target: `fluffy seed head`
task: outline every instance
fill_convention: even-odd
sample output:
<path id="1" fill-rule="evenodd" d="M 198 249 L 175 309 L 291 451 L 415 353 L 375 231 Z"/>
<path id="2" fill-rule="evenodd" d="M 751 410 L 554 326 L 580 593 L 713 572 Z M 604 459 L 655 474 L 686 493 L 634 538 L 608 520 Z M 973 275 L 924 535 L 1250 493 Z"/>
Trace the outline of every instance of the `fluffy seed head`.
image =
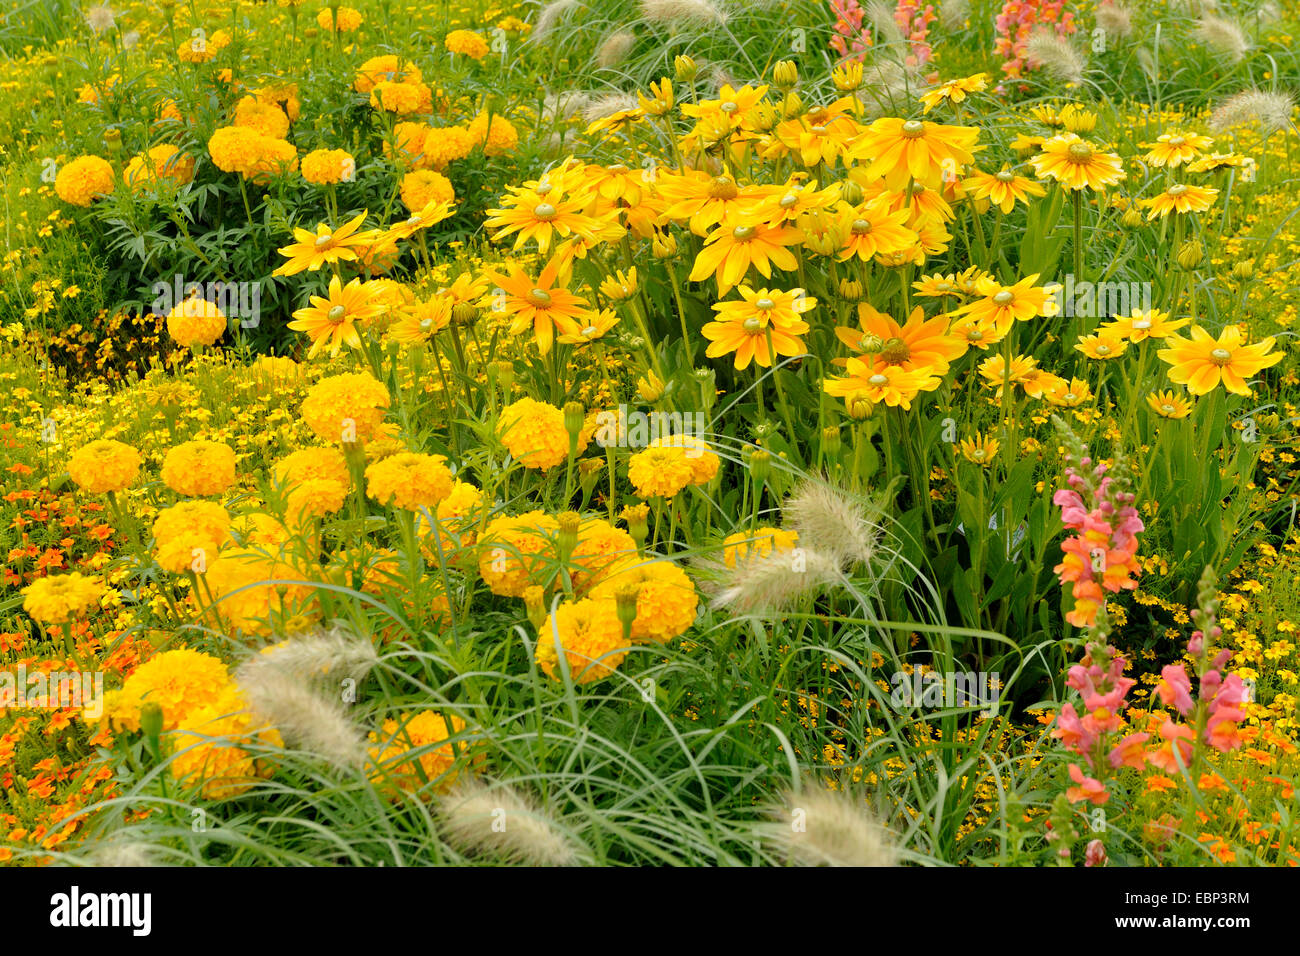
<path id="1" fill-rule="evenodd" d="M 1063 81 L 1076 83 L 1081 82 L 1086 65 L 1085 59 L 1069 41 L 1049 29 L 1040 29 L 1032 32 L 1026 43 L 1027 58 L 1031 66 L 1041 67 L 1054 77 Z"/>
<path id="2" fill-rule="evenodd" d="M 457 850 L 471 856 L 486 856 L 500 862 L 539 866 L 565 866 L 580 863 L 583 856 L 548 815 L 539 809 L 526 794 L 506 784 L 490 784 L 478 778 L 463 778 L 440 800 L 438 810 L 443 836 Z"/>
<path id="3" fill-rule="evenodd" d="M 642 17 L 648 21 L 668 26 L 713 24 L 720 25 L 726 22 L 727 18 L 726 14 L 708 0 L 641 0 L 640 8 Z"/>
<path id="4" fill-rule="evenodd" d="M 1233 20 L 1215 15 L 1206 15 L 1199 19 L 1193 35 L 1208 47 L 1226 56 L 1234 63 L 1241 61 L 1250 49 L 1250 43 L 1240 25 Z"/>
<path id="5" fill-rule="evenodd" d="M 879 539 L 880 512 L 873 503 L 864 501 L 844 490 L 809 478 L 798 486 L 782 507 L 785 524 L 798 533 L 799 541 L 812 545 L 842 565 L 870 561 L 876 556 Z"/>
<path id="6" fill-rule="evenodd" d="M 1254 123 L 1259 125 L 1265 136 L 1289 127 L 1295 106 L 1294 100 L 1289 94 L 1252 89 L 1240 92 L 1229 98 L 1212 114 L 1209 125 L 1213 131 L 1221 132 L 1240 126 Z"/>
<path id="7" fill-rule="evenodd" d="M 636 40 L 635 34 L 629 31 L 619 31 L 612 34 L 601 44 L 596 54 L 596 61 L 599 67 L 606 69 L 612 68 L 624 61 L 634 45 Z"/>
<path id="8" fill-rule="evenodd" d="M 760 839 L 798 865 L 819 866 L 886 867 L 898 865 L 898 857 L 887 832 L 867 809 L 860 798 L 843 791 L 832 791 L 819 784 L 810 784 L 799 793 L 788 792 L 768 810 L 776 822 L 759 828 Z"/>
<path id="9" fill-rule="evenodd" d="M 729 569 L 722 563 L 702 565 L 702 570 L 713 571 L 712 606 L 738 614 L 773 613 L 789 607 L 797 598 L 840 582 L 839 561 L 823 552 L 800 546 L 789 550 L 775 548 L 766 554 L 750 556 Z"/>

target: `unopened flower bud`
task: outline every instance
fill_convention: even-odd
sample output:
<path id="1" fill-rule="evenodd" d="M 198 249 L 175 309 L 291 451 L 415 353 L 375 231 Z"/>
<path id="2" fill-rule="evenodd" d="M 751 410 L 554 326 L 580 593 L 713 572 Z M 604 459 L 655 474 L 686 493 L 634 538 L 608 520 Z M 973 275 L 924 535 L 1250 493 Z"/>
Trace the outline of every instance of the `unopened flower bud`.
<path id="1" fill-rule="evenodd" d="M 1191 271 L 1197 269 L 1202 263 L 1204 259 L 1204 248 L 1198 240 L 1188 240 L 1177 250 L 1176 259 L 1178 263 L 1184 270 Z"/>
<path id="2" fill-rule="evenodd" d="M 676 79 L 681 82 L 688 83 L 694 80 L 698 73 L 698 68 L 694 60 L 690 57 L 686 55 L 677 55 L 674 60 L 674 64 Z"/>
<path id="3" fill-rule="evenodd" d="M 774 66 L 772 76 L 773 85 L 783 91 L 793 88 L 799 81 L 799 76 L 797 64 L 790 60 L 781 60 Z"/>
<path id="4" fill-rule="evenodd" d="M 644 375 L 637 379 L 637 386 L 638 394 L 645 403 L 652 403 L 658 401 L 663 395 L 665 391 L 665 383 L 652 371 L 647 371 Z"/>

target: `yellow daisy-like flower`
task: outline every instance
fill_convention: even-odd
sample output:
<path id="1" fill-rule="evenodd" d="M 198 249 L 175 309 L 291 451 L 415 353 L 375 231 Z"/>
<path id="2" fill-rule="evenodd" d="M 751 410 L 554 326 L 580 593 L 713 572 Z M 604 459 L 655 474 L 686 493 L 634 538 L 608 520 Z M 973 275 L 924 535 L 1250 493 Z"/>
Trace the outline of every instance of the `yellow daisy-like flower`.
<path id="1" fill-rule="evenodd" d="M 1190 324 L 1190 319 L 1172 319 L 1168 313 L 1153 308 L 1149 310 L 1133 309 L 1128 316 L 1114 315 L 1110 322 L 1102 326 L 1103 331 L 1117 335 L 1134 343 L 1138 343 L 1150 339 L 1162 339 L 1178 329 Z"/>
<path id="2" fill-rule="evenodd" d="M 785 291 L 766 289 L 753 290 L 747 286 L 739 286 L 741 301 L 718 302 L 711 307 L 719 313 L 719 320 L 704 324 L 700 332 L 710 342 L 705 355 L 711 358 L 733 353 L 735 369 L 742 370 L 753 361 L 764 367 L 771 367 L 774 355 L 794 356 L 804 354 L 806 347 L 799 337 L 810 330 L 810 325 L 798 317 L 816 306 L 817 300 L 806 295 L 802 288 Z"/>
<path id="3" fill-rule="evenodd" d="M 1104 152 L 1073 133 L 1066 132 L 1047 140 L 1042 146 L 1041 152 L 1029 160 L 1040 179 L 1053 179 L 1065 189 L 1075 191 L 1086 189 L 1098 190 L 1122 181 L 1125 175 L 1119 155 Z"/>
<path id="4" fill-rule="evenodd" d="M 978 140 L 979 130 L 973 127 L 951 126 L 924 121 L 884 117 L 876 120 L 851 145 L 850 152 L 861 162 L 866 164 L 865 177 L 883 176 L 887 187 L 892 190 L 901 190 L 911 180 L 937 188 L 946 176 L 951 179 L 973 160 L 973 152 Z"/>
<path id="5" fill-rule="evenodd" d="M 1151 410 L 1160 417 L 1175 420 L 1187 417 L 1192 412 L 1192 403 L 1184 397 L 1176 394 L 1169 390 L 1149 393 L 1146 397 L 1146 401 Z"/>
<path id="6" fill-rule="evenodd" d="M 1089 358 L 1100 361 L 1107 361 L 1115 359 L 1122 355 L 1128 348 L 1129 340 L 1122 337 L 1107 329 L 1103 329 L 1094 334 L 1080 337 L 1074 348 Z"/>
<path id="7" fill-rule="evenodd" d="M 358 279 L 353 279 L 343 286 L 336 274 L 330 278 L 327 297 L 310 296 L 310 306 L 293 312 L 294 321 L 288 324 L 288 328 L 306 333 L 312 342 L 307 358 L 312 358 L 328 346 L 331 358 L 337 355 L 344 343 L 355 350 L 363 347 L 356 325 L 377 317 L 385 311 L 384 305 L 372 300 L 371 290 Z"/>
<path id="8" fill-rule="evenodd" d="M 981 277 L 976 283 L 977 298 L 953 311 L 952 316 L 966 316 L 980 325 L 995 328 L 1004 336 L 1016 321 L 1028 321 L 1036 316 L 1051 314 L 1053 306 L 1048 300 L 1048 290 L 1044 287 L 1034 285 L 1040 275 L 1033 274 L 1010 286 L 1005 286 L 990 276 Z"/>
<path id="9" fill-rule="evenodd" d="M 942 102 L 955 103 L 962 103 L 969 94 L 984 91 L 987 87 L 988 74 L 980 72 L 974 75 L 945 82 L 920 95 L 919 99 L 924 105 L 924 112 L 927 113 Z"/>
<path id="10" fill-rule="evenodd" d="M 140 453 L 130 446 L 114 440 L 101 439 L 89 443 L 76 451 L 69 460 L 68 471 L 71 478 L 82 490 L 94 494 L 122 491 L 136 480 L 141 462 Z"/>
<path id="11" fill-rule="evenodd" d="M 538 635 L 535 655 L 537 663 L 548 676 L 557 679 L 562 677 L 556 645 L 557 637 L 572 679 L 577 684 L 591 683 L 610 676 L 626 656 L 622 625 L 618 618 L 615 601 L 607 599 L 599 600 L 589 598 L 574 602 L 562 602 L 548 618 Z"/>
<path id="12" fill-rule="evenodd" d="M 917 241 L 917 233 L 905 225 L 911 213 L 907 207 L 891 211 L 891 195 L 885 194 L 856 207 L 846 207 L 839 213 L 837 223 L 842 240 L 837 257 L 841 262 L 856 257 L 865 262 L 879 255 L 891 255 L 909 250 Z"/>
<path id="13" fill-rule="evenodd" d="M 773 267 L 786 271 L 795 271 L 798 265 L 796 257 L 788 247 L 800 243 L 801 235 L 797 228 L 781 225 L 772 225 L 757 221 L 732 224 L 725 222 L 710 233 L 696 259 L 689 277 L 689 281 L 702 281 L 712 275 L 716 277 L 719 295 L 724 295 L 744 279 L 750 268 L 754 268 L 767 279 L 771 277 Z"/>
<path id="14" fill-rule="evenodd" d="M 1206 395 L 1221 383 L 1227 391 L 1248 397 L 1252 393 L 1245 381 L 1260 371 L 1281 362 L 1283 354 L 1279 352 L 1269 353 L 1275 341 L 1271 336 L 1251 345 L 1244 344 L 1240 328 L 1235 325 L 1226 326 L 1216 340 L 1201 325 L 1193 325 L 1190 340 L 1173 333 L 1165 338 L 1168 347 L 1158 352 L 1158 357 L 1171 366 L 1168 373 L 1171 381 L 1185 385 L 1192 395 Z"/>
<path id="15" fill-rule="evenodd" d="M 976 200 L 987 200 L 1004 214 L 1009 214 L 1017 201 L 1028 206 L 1031 196 L 1042 197 L 1045 193 L 1045 188 L 1027 177 L 1016 175 L 1006 163 L 998 172 L 991 174 L 975 169 L 961 184 Z"/>
<path id="16" fill-rule="evenodd" d="M 561 263 L 558 255 L 549 260 L 535 280 L 516 265 L 511 264 L 509 274 L 490 271 L 485 274 L 488 281 L 496 284 L 501 291 L 494 306 L 511 318 L 510 333 L 517 336 L 531 327 L 540 353 L 547 356 L 552 348 L 556 332 L 567 336 L 575 333 L 589 320 L 590 312 L 586 300 L 570 291 L 561 279 Z"/>
<path id="17" fill-rule="evenodd" d="M 1147 217 L 1148 221 L 1167 216 L 1171 213 L 1184 214 L 1194 212 L 1203 212 L 1210 208 L 1220 191 L 1212 187 L 1203 187 L 1174 183 L 1157 196 L 1139 201 L 1139 205 L 1149 208 Z"/>
<path id="18" fill-rule="evenodd" d="M 355 261 L 359 258 L 361 248 L 374 241 L 377 235 L 374 231 L 358 232 L 368 213 L 364 211 L 354 219 L 335 229 L 324 223 L 318 224 L 315 232 L 294 228 L 295 243 L 277 250 L 289 260 L 273 271 L 274 276 L 294 275 L 305 271 L 317 271 L 324 265 Z"/>
<path id="19" fill-rule="evenodd" d="M 991 436 L 986 436 L 977 430 L 971 438 L 963 438 L 959 444 L 960 453 L 965 460 L 984 468 L 990 467 L 996 458 L 1000 447 L 1000 442 Z"/>
<path id="20" fill-rule="evenodd" d="M 165 485 L 178 494 L 193 497 L 200 497 L 221 494 L 236 481 L 236 463 L 234 449 L 222 442 L 202 441 L 195 440 L 183 443 L 169 450 L 164 459 L 161 470 L 161 477 Z"/>
<path id="21" fill-rule="evenodd" d="M 1174 168 L 1197 158 L 1200 154 L 1213 145 L 1214 141 L 1211 137 L 1190 132 L 1170 131 L 1158 137 L 1156 142 L 1139 144 L 1141 148 L 1150 150 L 1142 159 L 1152 166 Z"/>
<path id="22" fill-rule="evenodd" d="M 1051 404 L 1058 407 L 1073 408 L 1089 402 L 1093 397 L 1089 383 L 1085 379 L 1073 378 L 1069 380 L 1053 376 L 1043 391 L 1043 397 Z"/>
<path id="23" fill-rule="evenodd" d="M 843 378 L 826 378 L 823 387 L 827 394 L 845 398 L 847 403 L 864 400 L 875 405 L 881 404 L 908 409 L 920 391 L 928 391 L 939 387 L 941 380 L 930 367 L 924 366 L 908 369 L 891 365 L 876 356 L 867 358 L 849 357 L 846 362 L 847 375 Z"/>

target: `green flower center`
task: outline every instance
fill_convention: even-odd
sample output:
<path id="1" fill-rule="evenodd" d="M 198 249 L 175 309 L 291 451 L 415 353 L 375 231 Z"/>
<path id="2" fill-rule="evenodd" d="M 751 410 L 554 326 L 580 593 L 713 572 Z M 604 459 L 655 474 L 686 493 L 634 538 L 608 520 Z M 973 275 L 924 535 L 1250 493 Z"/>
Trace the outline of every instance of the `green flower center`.
<path id="1" fill-rule="evenodd" d="M 333 240 L 333 234 L 318 235 L 314 243 L 316 249 L 321 249 L 329 245 Z"/>
<path id="2" fill-rule="evenodd" d="M 555 217 L 557 210 L 552 204 L 546 203 L 540 203 L 534 207 L 533 213 L 536 219 L 543 221 L 549 221 Z"/>
<path id="3" fill-rule="evenodd" d="M 535 288 L 527 295 L 527 300 L 533 305 L 540 308 L 544 308 L 550 306 L 552 302 L 552 298 L 550 294 L 542 289 Z"/>
<path id="4" fill-rule="evenodd" d="M 1003 290 L 993 296 L 993 302 L 1000 306 L 1010 305 L 1015 299 L 1014 293 L 1008 290 Z"/>
<path id="5" fill-rule="evenodd" d="M 901 131 L 902 135 L 907 138 L 918 138 L 924 134 L 924 126 L 923 122 L 916 120 L 908 120 L 902 124 Z"/>
<path id="6" fill-rule="evenodd" d="M 733 238 L 739 241 L 747 241 L 753 238 L 757 231 L 755 227 L 751 226 L 740 226 L 733 229 Z"/>
<path id="7" fill-rule="evenodd" d="M 873 227 L 869 220 L 860 218 L 853 221 L 851 228 L 852 235 L 862 235 L 870 233 Z"/>
<path id="8" fill-rule="evenodd" d="M 883 386 L 888 384 L 889 380 L 887 376 L 877 372 L 868 378 L 868 383 L 874 386 Z"/>
<path id="9" fill-rule="evenodd" d="M 328 320 L 333 323 L 341 323 L 346 315 L 346 310 L 344 306 L 340 305 L 336 305 L 329 309 L 327 316 Z"/>
<path id="10" fill-rule="evenodd" d="M 772 310 L 775 306 L 775 302 L 771 298 L 764 297 L 755 301 L 755 308 L 765 311 Z"/>
<path id="11" fill-rule="evenodd" d="M 1167 191 L 1167 195 L 1173 197 L 1177 197 L 1182 195 L 1187 192 L 1187 186 L 1183 184 L 1173 184 Z"/>
<path id="12" fill-rule="evenodd" d="M 1222 347 L 1213 349 L 1210 353 L 1210 359 L 1216 364 L 1222 367 L 1228 364 L 1232 357 L 1230 352 Z"/>
<path id="13" fill-rule="evenodd" d="M 1077 163 L 1083 163 L 1091 160 L 1093 153 L 1092 147 L 1085 143 L 1077 142 L 1070 145 L 1067 152 L 1069 159 Z"/>

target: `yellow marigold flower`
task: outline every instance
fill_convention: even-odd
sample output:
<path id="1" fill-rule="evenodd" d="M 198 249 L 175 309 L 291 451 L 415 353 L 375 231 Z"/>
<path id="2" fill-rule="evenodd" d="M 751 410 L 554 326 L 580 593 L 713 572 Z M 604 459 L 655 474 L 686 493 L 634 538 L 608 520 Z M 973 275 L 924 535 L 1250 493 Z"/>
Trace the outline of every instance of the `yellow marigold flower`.
<path id="1" fill-rule="evenodd" d="M 33 620 L 48 626 L 62 624 L 82 617 L 93 608 L 97 607 L 104 590 L 101 582 L 76 572 L 54 575 L 38 578 L 20 591 L 24 598 L 23 609 Z"/>
<path id="2" fill-rule="evenodd" d="M 332 480 L 309 478 L 295 484 L 288 494 L 286 501 L 286 519 L 295 529 L 301 529 L 304 524 L 312 519 L 322 518 L 339 511 L 346 499 L 347 487 Z"/>
<path id="3" fill-rule="evenodd" d="M 169 450 L 164 459 L 161 470 L 161 478 L 166 486 L 180 495 L 199 497 L 221 494 L 234 483 L 236 476 L 235 452 L 228 444 L 218 442 L 196 440 L 183 443 Z"/>
<path id="4" fill-rule="evenodd" d="M 591 592 L 592 598 L 616 600 L 620 592 L 635 590 L 637 612 L 631 628 L 631 640 L 638 642 L 665 643 L 682 634 L 694 624 L 698 611 L 698 596 L 693 582 L 677 564 L 665 560 L 641 561 L 633 555 L 620 561 L 608 570 Z"/>
<path id="5" fill-rule="evenodd" d="M 111 708 L 105 708 L 105 716 L 115 728 L 134 731 L 139 730 L 140 709 L 146 702 L 157 704 L 162 711 L 162 731 L 173 731 L 183 725 L 193 714 L 214 703 L 226 694 L 231 685 L 227 666 L 217 657 L 181 646 L 158 654 L 136 668 L 125 681 Z"/>
<path id="6" fill-rule="evenodd" d="M 415 170 L 403 176 L 400 187 L 400 193 L 403 204 L 412 212 L 417 212 L 432 204 L 449 204 L 455 201 L 455 192 L 449 180 L 441 173 L 431 170 Z"/>
<path id="7" fill-rule="evenodd" d="M 1187 417 L 1192 410 L 1192 403 L 1185 398 L 1168 390 L 1149 393 L 1146 397 L 1147 405 L 1160 417 L 1171 419 L 1181 419 Z"/>
<path id="8" fill-rule="evenodd" d="M 571 437 L 565 427 L 563 411 L 555 406 L 529 398 L 522 398 L 505 407 L 500 414 L 497 427 L 497 435 L 513 457 L 528 468 L 547 470 L 568 461 Z M 576 451 L 580 453 L 587 447 L 588 441 L 580 433 Z"/>
<path id="9" fill-rule="evenodd" d="M 1203 212 L 1210 208 L 1220 191 L 1212 187 L 1201 187 L 1177 183 L 1169 185 L 1164 192 L 1152 198 L 1139 201 L 1139 205 L 1146 206 L 1149 210 L 1147 217 L 1148 221 L 1167 216 L 1171 213 L 1184 214 L 1194 212 Z"/>
<path id="10" fill-rule="evenodd" d="M 291 582 L 304 581 L 305 572 L 265 553 L 248 549 L 229 549 L 220 553 L 216 560 L 209 563 L 200 588 L 191 596 L 205 611 L 211 609 L 226 627 L 252 635 L 264 636 L 282 628 L 287 631 L 306 625 L 314 618 L 316 611 L 315 589 L 311 585 Z M 212 624 L 210 618 L 205 614 L 200 619 Z"/>
<path id="11" fill-rule="evenodd" d="M 1000 447 L 999 441 L 991 436 L 987 437 L 977 430 L 971 438 L 965 438 L 960 441 L 959 446 L 962 457 L 968 461 L 985 468 L 990 467 L 995 459 Z"/>
<path id="12" fill-rule="evenodd" d="M 314 447 L 299 450 L 288 455 L 275 465 L 274 472 L 276 483 L 289 489 L 308 480 L 321 480 L 332 481 L 347 489 L 351 482 L 345 455 L 335 447 Z"/>
<path id="13" fill-rule="evenodd" d="M 215 303 L 193 296 L 172 308 L 166 319 L 168 333 L 177 344 L 183 348 L 208 347 L 215 343 L 227 329 L 227 318 Z"/>
<path id="14" fill-rule="evenodd" d="M 252 746 L 283 747 L 283 742 L 278 732 L 250 710 L 239 688 L 230 683 L 213 702 L 190 710 L 184 723 L 171 737 L 172 758 L 169 765 L 173 776 L 180 784 L 198 788 L 203 799 L 221 799 L 237 796 L 247 791 L 257 779 L 271 776 L 273 765 L 249 752 Z"/>
<path id="15" fill-rule="evenodd" d="M 276 139 L 283 139 L 287 136 L 290 125 L 289 117 L 277 104 L 250 95 L 241 98 L 236 105 L 232 125 L 251 128 L 268 137 Z"/>
<path id="16" fill-rule="evenodd" d="M 376 84 L 383 81 L 398 82 L 422 82 L 422 74 L 415 64 L 409 60 L 390 54 L 369 58 L 360 65 L 353 86 L 358 93 L 369 94 Z"/>
<path id="17" fill-rule="evenodd" d="M 208 150 L 215 166 L 225 172 L 245 173 L 252 159 L 258 151 L 258 143 L 263 138 L 261 134 L 248 127 L 228 126 L 216 129 L 208 142 Z"/>
<path id="18" fill-rule="evenodd" d="M 160 511 L 153 525 L 155 558 L 163 569 L 176 574 L 192 571 L 199 574 L 205 573 L 209 565 L 216 560 L 220 549 L 230 538 L 230 518 L 224 507 L 218 503 L 205 501 L 187 501 Z"/>
<path id="19" fill-rule="evenodd" d="M 375 767 L 371 779 L 413 794 L 430 783 L 438 793 L 447 790 L 459 775 L 457 761 L 471 755 L 470 741 L 462 739 L 453 743 L 450 739 L 464 733 L 466 722 L 454 715 L 443 716 L 432 710 L 425 710 L 410 714 L 402 714 L 400 719 L 386 719 L 380 732 L 371 732 L 369 736 L 374 746 L 370 750 L 370 758 Z M 419 753 L 418 757 L 411 758 L 411 753 Z"/>
<path id="20" fill-rule="evenodd" d="M 489 522 L 478 542 L 480 575 L 493 593 L 501 596 L 520 597 L 529 585 L 538 583 L 555 559 L 555 543 L 559 528 L 555 519 L 541 511 L 533 511 L 514 517 L 498 517 Z"/>
<path id="21" fill-rule="evenodd" d="M 183 41 L 178 47 L 177 53 L 180 60 L 191 63 L 205 63 L 213 59 L 218 52 L 228 46 L 232 39 L 228 31 L 224 29 L 217 29 L 210 37 L 199 34 Z"/>
<path id="22" fill-rule="evenodd" d="M 492 115 L 489 122 L 488 112 L 479 112 L 469 124 L 468 131 L 476 145 L 482 145 L 485 153 L 490 157 L 503 155 L 513 151 L 518 143 L 518 135 L 513 125 L 502 116 Z"/>
<path id="23" fill-rule="evenodd" d="M 727 536 L 723 542 L 723 559 L 728 568 L 734 568 L 754 558 L 767 556 L 775 549 L 779 551 L 792 551 L 798 544 L 797 532 L 766 526 L 751 531 L 740 531 Z"/>
<path id="24" fill-rule="evenodd" d="M 433 112 L 433 94 L 429 87 L 422 83 L 381 81 L 375 85 L 370 94 L 370 104 L 372 108 L 380 109 L 402 116 L 417 114 L 428 114 Z"/>
<path id="25" fill-rule="evenodd" d="M 578 539 L 570 558 L 572 583 L 575 589 L 581 592 L 603 578 L 606 572 L 617 563 L 637 553 L 636 543 L 628 533 L 599 518 L 590 518 L 581 522 L 578 531 Z"/>
<path id="26" fill-rule="evenodd" d="M 698 471 L 688 454 L 688 449 L 682 445 L 673 446 L 660 443 L 652 445 L 632 456 L 628 466 L 628 475 L 637 496 L 646 499 L 660 497 L 671 498 L 690 485 L 697 484 Z"/>
<path id="27" fill-rule="evenodd" d="M 328 442 L 364 442 L 370 439 L 383 419 L 391 401 L 386 387 L 367 372 L 344 374 L 323 378 L 311 388 L 303 402 L 301 411 L 303 419 L 319 438 Z"/>
<path id="28" fill-rule="evenodd" d="M 123 443 L 112 440 L 100 439 L 85 445 L 71 456 L 68 466 L 69 476 L 84 491 L 93 494 L 122 491 L 136 480 L 141 460 L 139 453 L 133 448 Z"/>
<path id="29" fill-rule="evenodd" d="M 272 515 L 258 512 L 250 512 L 237 516 L 232 522 L 230 532 L 231 539 L 239 546 L 251 549 L 262 549 L 276 554 L 290 537 L 290 533 L 283 523 Z"/>
<path id="30" fill-rule="evenodd" d="M 449 52 L 464 55 L 476 60 L 482 60 L 489 52 L 489 45 L 483 37 L 475 31 L 461 29 L 449 32 L 444 39 L 444 46 Z"/>
<path id="31" fill-rule="evenodd" d="M 54 186 L 56 194 L 64 201 L 77 206 L 88 207 L 96 197 L 113 193 L 115 186 L 115 175 L 111 166 L 106 160 L 96 156 L 81 156 L 65 165 L 57 172 Z"/>
<path id="32" fill-rule="evenodd" d="M 1249 396 L 1251 392 L 1246 380 L 1257 373 L 1280 362 L 1284 355 L 1279 352 L 1268 354 L 1275 341 L 1271 336 L 1251 345 L 1244 345 L 1240 328 L 1236 325 L 1227 325 L 1216 339 L 1199 325 L 1193 325 L 1190 340 L 1173 333 L 1165 338 L 1168 347 L 1158 352 L 1158 357 L 1171 366 L 1168 373 L 1170 380 L 1178 384 L 1185 384 L 1192 395 L 1206 395 L 1222 382 L 1225 389 L 1234 394 Z"/>
<path id="33" fill-rule="evenodd" d="M 1105 153 L 1073 133 L 1063 133 L 1045 142 L 1040 153 L 1029 160 L 1040 180 L 1050 178 L 1058 182 L 1065 189 L 1073 191 L 1088 189 L 1098 190 L 1122 181 L 1125 177 L 1120 157 L 1112 153 Z"/>
<path id="34" fill-rule="evenodd" d="M 355 159 L 346 150 L 336 149 L 318 149 L 310 152 L 302 159 L 300 171 L 306 181 L 320 185 L 336 184 L 345 181 L 349 181 L 355 176 L 356 166 Z"/>
<path id="35" fill-rule="evenodd" d="M 563 651 L 572 680 L 580 685 L 609 677 L 625 658 L 623 631 L 613 599 L 598 600 L 589 598 L 574 602 L 562 602 L 539 631 L 536 649 L 536 661 L 546 674 L 555 679 L 562 679 L 556 642 L 557 638 Z"/>
<path id="36" fill-rule="evenodd" d="M 453 125 L 429 128 L 421 143 L 421 151 L 427 164 L 436 169 L 442 169 L 454 161 L 462 159 L 469 155 L 477 144 L 475 138 L 465 126 Z"/>
<path id="37" fill-rule="evenodd" d="M 392 455 L 366 467 L 367 495 L 382 505 L 414 511 L 423 508 L 433 508 L 451 493 L 453 481 L 451 473 L 445 464 L 445 456 L 411 453 L 407 452 Z"/>
<path id="38" fill-rule="evenodd" d="M 364 18 L 360 12 L 352 8 L 340 5 L 332 15 L 330 7 L 326 7 L 319 11 L 316 18 L 317 23 L 321 29 L 333 32 L 346 33 L 355 32 L 364 23 Z"/>
<path id="39" fill-rule="evenodd" d="M 160 144 L 133 158 L 123 171 L 123 182 L 135 193 L 148 186 L 164 182 L 174 187 L 184 186 L 192 181 L 195 167 L 194 159 L 171 144 Z"/>

